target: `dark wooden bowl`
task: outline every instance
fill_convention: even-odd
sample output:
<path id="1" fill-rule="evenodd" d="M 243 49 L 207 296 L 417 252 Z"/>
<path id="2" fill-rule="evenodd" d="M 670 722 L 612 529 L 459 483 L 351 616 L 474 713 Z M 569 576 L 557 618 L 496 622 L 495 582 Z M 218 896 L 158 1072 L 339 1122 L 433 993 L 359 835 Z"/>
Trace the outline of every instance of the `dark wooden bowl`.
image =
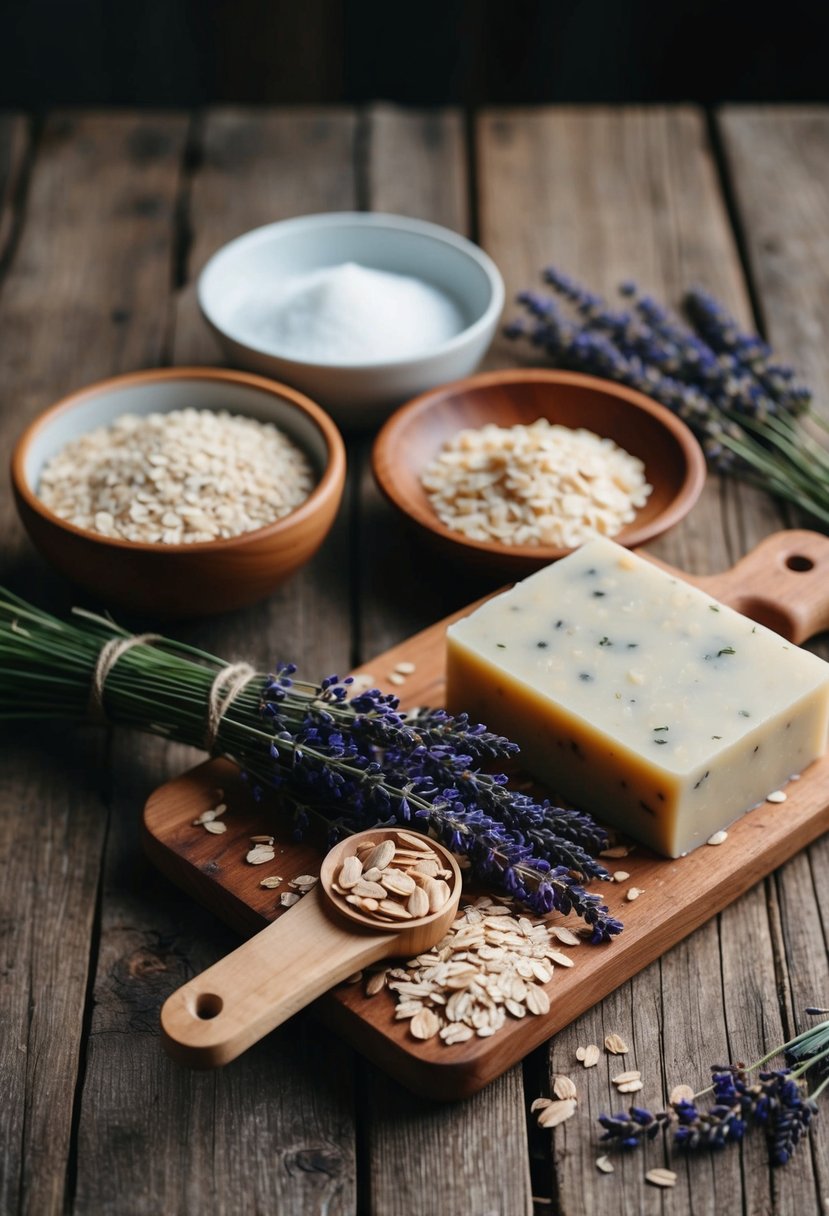
<path id="1" fill-rule="evenodd" d="M 654 489 L 647 502 L 614 539 L 629 547 L 640 546 L 668 530 L 689 512 L 700 495 L 707 474 L 703 452 L 687 426 L 663 406 L 626 386 L 574 372 L 538 369 L 510 370 L 475 375 L 419 396 L 396 412 L 381 429 L 372 452 L 373 473 L 385 497 L 443 554 L 505 578 L 520 578 L 565 555 L 571 550 L 545 546 L 514 546 L 471 540 L 445 526 L 436 515 L 421 484 L 420 475 L 445 442 L 459 430 L 494 423 L 501 426 L 530 424 L 540 418 L 573 428 L 584 427 L 612 440 L 644 462 L 647 479 Z"/>
<path id="2" fill-rule="evenodd" d="M 332 526 L 343 493 L 346 463 L 343 441 L 334 423 L 322 409 L 297 391 L 256 375 L 214 368 L 178 368 L 145 371 L 111 378 L 73 393 L 46 410 L 24 432 L 12 453 L 11 476 L 16 505 L 23 523 L 35 546 L 60 572 L 104 602 L 158 617 L 193 617 L 223 612 L 261 599 L 313 556 Z M 185 406 L 226 410 L 275 423 L 307 453 L 317 471 L 318 481 L 310 496 L 296 510 L 267 526 L 228 539 L 188 544 L 141 543 L 111 538 L 72 525 L 47 509 L 35 493 L 41 467 L 66 441 L 129 412 L 167 411 Z"/>

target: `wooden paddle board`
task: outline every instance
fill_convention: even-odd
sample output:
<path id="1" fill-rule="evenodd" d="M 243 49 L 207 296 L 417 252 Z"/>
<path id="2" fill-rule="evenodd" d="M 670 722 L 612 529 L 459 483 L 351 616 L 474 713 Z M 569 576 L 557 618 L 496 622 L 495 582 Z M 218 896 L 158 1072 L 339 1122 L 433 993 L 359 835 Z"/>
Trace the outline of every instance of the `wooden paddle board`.
<path id="1" fill-rule="evenodd" d="M 406 1021 L 394 1021 L 394 999 L 387 990 L 368 998 L 361 983 L 342 985 L 314 1006 L 322 1020 L 414 1092 L 441 1099 L 457 1099 L 477 1091 L 670 948 L 829 828 L 829 757 L 824 757 L 786 787 L 786 802 L 760 806 L 732 825 L 722 846 L 700 848 L 682 859 L 663 859 L 638 846 L 622 860 L 606 862 L 610 869 L 623 869 L 631 876 L 622 883 L 597 883 L 592 886 L 626 927 L 611 944 L 570 947 L 574 966 L 557 968 L 548 989 L 551 1007 L 546 1015 L 510 1018 L 495 1035 L 447 1046 L 437 1037 L 425 1042 L 412 1038 Z M 313 843 L 294 843 L 275 806 L 255 802 L 237 767 L 223 759 L 205 763 L 161 787 L 149 799 L 143 814 L 146 852 L 159 869 L 243 934 L 249 935 L 290 910 L 280 906 L 279 897 L 293 876 L 319 873 L 322 853 Z M 730 571 L 700 579 L 672 572 L 798 643 L 829 627 L 829 539 L 817 533 L 795 531 L 773 534 Z M 469 607 L 382 654 L 358 671 L 371 674 L 375 685 L 400 696 L 402 707 L 443 705 L 445 630 L 450 623 L 469 612 Z M 245 862 L 251 836 L 267 833 L 276 837 L 274 862 L 261 867 Z M 226 833 L 214 836 L 192 822 L 220 798 L 227 803 Z M 387 679 L 400 661 L 415 665 L 401 687 Z M 266 873 L 282 876 L 283 884 L 275 890 L 259 886 Z M 632 903 L 625 898 L 631 885 L 644 892 Z M 581 922 L 554 918 L 575 928 Z"/>

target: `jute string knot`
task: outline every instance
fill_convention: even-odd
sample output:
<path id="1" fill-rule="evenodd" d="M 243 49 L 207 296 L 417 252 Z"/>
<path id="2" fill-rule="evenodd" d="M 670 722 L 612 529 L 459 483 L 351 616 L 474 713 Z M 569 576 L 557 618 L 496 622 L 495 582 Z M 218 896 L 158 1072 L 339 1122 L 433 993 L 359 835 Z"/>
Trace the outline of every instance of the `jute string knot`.
<path id="1" fill-rule="evenodd" d="M 247 663 L 242 662 L 226 666 L 216 676 L 211 687 L 208 699 L 207 723 L 204 744 L 205 748 L 209 753 L 213 752 L 221 721 L 239 694 L 256 673 L 256 669 Z"/>
<path id="2" fill-rule="evenodd" d="M 102 647 L 97 660 L 90 689 L 89 706 L 89 715 L 94 720 L 105 722 L 109 719 L 104 704 L 104 693 L 106 682 L 115 664 L 133 647 L 161 640 L 161 635 L 146 633 L 125 638 L 113 638 Z"/>
<path id="3" fill-rule="evenodd" d="M 241 691 L 256 674 L 256 669 L 247 663 L 228 664 L 216 674 L 209 691 L 204 747 L 210 754 L 214 749 L 221 721 Z M 163 640 L 161 635 L 146 633 L 124 638 L 113 638 L 103 646 L 99 653 L 92 679 L 89 702 L 89 714 L 92 719 L 101 722 L 108 721 L 104 700 L 106 682 L 116 663 L 130 650 L 135 647 Z"/>

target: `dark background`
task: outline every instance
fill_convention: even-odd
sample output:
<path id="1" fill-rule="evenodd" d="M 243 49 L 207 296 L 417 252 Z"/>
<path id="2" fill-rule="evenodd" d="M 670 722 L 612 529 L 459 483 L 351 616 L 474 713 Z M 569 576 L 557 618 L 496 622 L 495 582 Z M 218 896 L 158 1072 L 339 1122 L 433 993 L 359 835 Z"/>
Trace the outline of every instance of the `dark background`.
<path id="1" fill-rule="evenodd" d="M 756 4 L 718 0 L 389 0 L 15 0 L 0 0 L 0 105 L 35 108 L 58 103 L 87 104 L 194 105 L 209 102 L 353 102 L 381 98 L 404 103 L 604 102 L 693 100 L 710 103 L 725 100 L 825 100 L 829 98 L 829 5 L 823 0 L 786 0 L 771 12 Z"/>

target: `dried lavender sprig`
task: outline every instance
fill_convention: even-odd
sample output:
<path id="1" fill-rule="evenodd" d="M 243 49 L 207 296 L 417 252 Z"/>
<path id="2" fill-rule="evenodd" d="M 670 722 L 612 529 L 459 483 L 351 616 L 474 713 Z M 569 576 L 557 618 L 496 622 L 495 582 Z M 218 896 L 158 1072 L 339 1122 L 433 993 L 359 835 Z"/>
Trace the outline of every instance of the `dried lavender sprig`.
<path id="1" fill-rule="evenodd" d="M 686 293 L 683 303 L 686 314 L 698 330 L 692 332 L 671 311 L 646 294 L 641 294 L 634 283 L 624 283 L 622 294 L 633 301 L 633 310 L 612 311 L 600 297 L 584 291 L 551 266 L 543 274 L 546 281 L 574 304 L 586 326 L 608 332 L 624 355 L 637 355 L 645 364 L 658 367 L 666 375 L 689 383 L 704 384 L 708 395 L 718 398 L 721 407 L 762 415 L 783 408 L 799 414 L 809 405 L 809 391 L 793 384 L 793 369 L 773 362 L 770 347 L 756 335 L 743 333 L 736 321 L 711 294 L 696 286 Z"/>
<path id="2" fill-rule="evenodd" d="M 631 1107 L 627 1113 L 600 1116 L 599 1123 L 603 1130 L 602 1140 L 626 1149 L 631 1149 L 673 1127 L 675 1147 L 682 1150 L 721 1149 L 730 1143 L 739 1142 L 751 1127 L 762 1128 L 765 1133 L 772 1162 L 777 1165 L 786 1164 L 818 1113 L 817 1099 L 829 1083 L 829 1073 L 810 1094 L 802 1078 L 808 1070 L 825 1071 L 829 1058 L 829 1019 L 772 1050 L 748 1067 L 741 1064 L 712 1066 L 712 1084 L 689 1099 L 679 1100 L 663 1111 L 653 1113 L 642 1107 Z M 770 1070 L 763 1066 L 780 1053 L 797 1066 Z M 700 1107 L 699 1100 L 710 1093 L 714 1103 L 706 1109 Z M 823 1013 L 827 1010 L 808 1009 L 806 1013 Z M 752 1072 L 758 1073 L 756 1081 L 748 1080 Z"/>

